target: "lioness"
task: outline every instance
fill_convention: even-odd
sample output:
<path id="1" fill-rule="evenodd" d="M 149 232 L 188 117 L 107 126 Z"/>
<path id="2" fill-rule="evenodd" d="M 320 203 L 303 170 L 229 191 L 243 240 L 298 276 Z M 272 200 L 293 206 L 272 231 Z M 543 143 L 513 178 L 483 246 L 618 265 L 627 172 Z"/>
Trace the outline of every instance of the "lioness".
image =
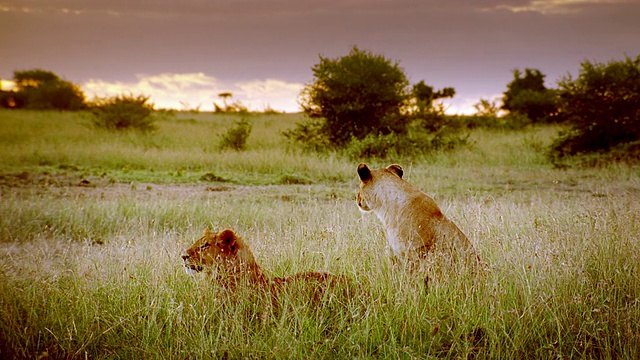
<path id="1" fill-rule="evenodd" d="M 361 181 L 359 191 L 357 195 L 357 204 L 362 211 L 373 211 L 382 223 L 386 233 L 388 242 L 395 256 L 416 266 L 429 253 L 437 252 L 446 259 L 456 260 L 460 256 L 464 257 L 466 261 L 479 262 L 479 258 L 470 242 L 461 230 L 443 214 L 433 199 L 423 192 L 417 187 L 402 179 L 404 172 L 400 165 L 394 164 L 385 168 L 370 169 L 366 164 L 362 163 L 357 166 L 357 172 Z"/>
<path id="2" fill-rule="evenodd" d="M 187 273 L 192 274 L 203 271 L 216 276 L 213 278 L 227 288 L 233 289 L 240 284 L 246 284 L 257 289 L 277 293 L 290 286 L 301 286 L 295 284 L 304 283 L 310 285 L 313 291 L 322 290 L 315 295 L 320 295 L 325 288 L 348 282 L 345 277 L 323 272 L 305 272 L 286 277 L 277 277 L 271 278 L 266 275 L 257 263 L 248 245 L 232 230 L 226 229 L 216 233 L 206 229 L 202 237 L 197 240 L 182 256 Z"/>

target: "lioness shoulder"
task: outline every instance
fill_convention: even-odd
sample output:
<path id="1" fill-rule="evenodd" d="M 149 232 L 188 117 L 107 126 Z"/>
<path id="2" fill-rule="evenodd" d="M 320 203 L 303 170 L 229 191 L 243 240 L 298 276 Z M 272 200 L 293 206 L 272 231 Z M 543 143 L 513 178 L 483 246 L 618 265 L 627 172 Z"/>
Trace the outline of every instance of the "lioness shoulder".
<path id="1" fill-rule="evenodd" d="M 426 257 L 428 253 L 437 251 L 455 259 L 462 254 L 476 261 L 480 260 L 465 234 L 450 220 L 444 215 L 434 200 L 414 185 L 403 179 L 404 171 L 400 165 L 394 164 L 384 168 L 372 169 L 362 162 L 357 168 L 357 172 L 360 179 L 360 185 L 357 197 L 357 204 L 362 211 L 373 211 L 381 222 L 385 231 L 389 245 L 397 258 L 413 261 Z"/>

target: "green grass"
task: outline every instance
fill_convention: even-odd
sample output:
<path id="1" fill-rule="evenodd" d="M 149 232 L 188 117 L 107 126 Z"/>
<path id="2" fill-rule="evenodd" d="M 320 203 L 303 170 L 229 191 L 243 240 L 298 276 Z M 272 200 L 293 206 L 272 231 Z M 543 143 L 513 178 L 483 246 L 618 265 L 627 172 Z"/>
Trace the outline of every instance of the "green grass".
<path id="1" fill-rule="evenodd" d="M 120 181 L 183 182 L 190 183 L 207 173 L 213 173 L 234 182 L 252 184 L 276 183 L 283 174 L 301 174 L 321 180 L 325 178 L 323 172 L 337 169 L 326 168 L 331 162 L 323 162 L 319 168 L 314 163 L 314 155 L 288 149 L 280 132 L 301 120 L 301 115 L 294 114 L 249 116 L 254 128 L 247 142 L 247 150 L 243 152 L 231 150 L 219 151 L 220 138 L 237 121 L 237 116 L 230 115 L 214 116 L 210 114 L 180 114 L 175 117 L 163 117 L 158 120 L 159 131 L 151 135 L 132 132 L 117 134 L 90 128 L 88 114 L 78 113 L 11 111 L 0 111 L 0 167 L 6 170 L 20 171 L 24 169 L 45 168 L 57 171 L 59 167 L 71 167 L 91 173 L 107 173 Z M 347 167 L 331 176 L 346 176 Z"/>
<path id="2" fill-rule="evenodd" d="M 405 167 L 407 179 L 427 191 L 470 238 L 490 268 L 480 279 L 445 278 L 433 283 L 427 295 L 422 284 L 390 261 L 382 228 L 375 217 L 361 214 L 355 205 L 356 163 L 336 154 L 312 155 L 288 148 L 277 134 L 300 120 L 299 115 L 255 116 L 247 152 L 217 151 L 216 142 L 236 118 L 201 114 L 183 114 L 159 121 L 159 131 L 151 136 L 97 132 L 84 126 L 87 121 L 81 114 L 1 111 L 0 120 L 0 296 L 0 358 L 34 358 L 45 353 L 52 358 L 142 358 L 165 359 L 210 358 L 640 358 L 640 168 L 614 164 L 601 168 L 554 169 L 541 152 L 558 130 L 554 127 L 539 127 L 516 131 L 473 130 L 470 138 L 475 145 L 454 152 L 425 154 L 411 159 L 367 160 L 376 167 L 396 161 Z M 191 278 L 182 270 L 180 255 L 205 229 L 233 228 L 249 243 L 259 263 L 270 276 L 282 276 L 300 271 L 323 270 L 349 275 L 362 289 L 340 312 L 332 308 L 310 311 L 289 297 L 287 310 L 261 320 L 261 305 L 250 297 L 231 297 L 203 278 Z M 225 179 L 216 181 L 201 180 L 208 173 Z"/>

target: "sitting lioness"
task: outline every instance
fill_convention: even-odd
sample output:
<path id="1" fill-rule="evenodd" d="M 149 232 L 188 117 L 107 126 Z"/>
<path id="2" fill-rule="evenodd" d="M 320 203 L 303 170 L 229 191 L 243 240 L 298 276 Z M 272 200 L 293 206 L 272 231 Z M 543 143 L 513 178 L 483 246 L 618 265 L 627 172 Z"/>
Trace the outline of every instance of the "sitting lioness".
<path id="1" fill-rule="evenodd" d="M 465 262 L 479 262 L 479 258 L 470 242 L 461 230 L 450 220 L 444 215 L 433 199 L 423 192 L 417 187 L 402 179 L 404 172 L 400 165 L 394 164 L 385 168 L 371 169 L 362 162 L 357 168 L 357 172 L 361 181 L 359 191 L 357 195 L 357 204 L 362 211 L 373 211 L 382 223 L 390 246 L 394 254 L 398 259 L 408 261 L 412 266 L 416 265 L 430 253 L 439 253 L 445 259 L 455 260 L 460 257 L 464 258 Z"/>
<path id="2" fill-rule="evenodd" d="M 264 274 L 254 257 L 248 245 L 234 231 L 227 229 L 216 233 L 206 229 L 202 237 L 197 240 L 182 256 L 187 273 L 192 274 L 204 271 L 212 275 L 215 273 L 214 279 L 227 288 L 233 289 L 240 284 L 245 284 L 258 289 L 278 293 L 286 288 L 293 287 L 298 288 L 300 283 L 304 283 L 303 287 L 310 286 L 313 291 L 322 290 L 314 295 L 321 295 L 324 289 L 349 282 L 345 277 L 322 272 L 306 272 L 287 277 L 277 277 L 271 278 Z"/>

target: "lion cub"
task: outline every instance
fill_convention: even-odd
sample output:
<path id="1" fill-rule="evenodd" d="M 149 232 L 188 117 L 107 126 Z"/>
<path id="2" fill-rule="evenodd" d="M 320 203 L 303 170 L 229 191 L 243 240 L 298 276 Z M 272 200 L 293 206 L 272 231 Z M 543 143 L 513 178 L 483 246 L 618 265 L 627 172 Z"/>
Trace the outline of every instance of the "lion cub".
<path id="1" fill-rule="evenodd" d="M 233 230 L 227 229 L 216 233 L 206 229 L 202 237 L 197 240 L 182 256 L 187 273 L 192 274 L 200 272 L 204 270 L 211 275 L 215 275 L 214 279 L 227 288 L 233 289 L 240 284 L 245 284 L 257 290 L 262 290 L 279 292 L 288 287 L 302 288 L 308 285 L 314 290 L 321 290 L 347 281 L 345 277 L 322 272 L 306 272 L 287 277 L 277 277 L 271 278 L 266 275 L 257 263 L 248 245 Z"/>
<path id="2" fill-rule="evenodd" d="M 460 229 L 444 215 L 433 199 L 423 192 L 417 187 L 402 179 L 404 172 L 400 165 L 394 164 L 385 168 L 371 169 L 362 162 L 357 168 L 357 172 L 361 181 L 359 191 L 357 195 L 357 204 L 362 211 L 373 211 L 382 223 L 390 246 L 395 256 L 401 260 L 407 261 L 413 265 L 419 265 L 422 259 L 426 259 L 428 253 L 438 253 L 442 259 L 449 259 L 454 261 L 461 257 L 467 262 L 473 262 L 478 263 L 480 260 L 471 243 Z"/>

